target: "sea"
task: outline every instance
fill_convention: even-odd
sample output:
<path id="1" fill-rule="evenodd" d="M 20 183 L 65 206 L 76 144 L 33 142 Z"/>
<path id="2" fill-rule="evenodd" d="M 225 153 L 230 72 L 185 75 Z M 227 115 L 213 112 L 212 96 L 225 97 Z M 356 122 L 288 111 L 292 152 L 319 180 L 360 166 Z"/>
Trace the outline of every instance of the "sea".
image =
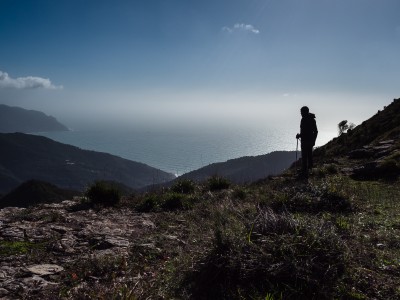
<path id="1" fill-rule="evenodd" d="M 133 161 L 140 162 L 173 174 L 177 176 L 216 162 L 223 162 L 228 160 L 245 156 L 253 156 L 265 154 L 275 151 L 296 151 L 297 143 L 295 136 L 297 132 L 295 128 L 286 129 L 282 128 L 276 129 L 271 127 L 265 128 L 261 127 L 257 128 L 234 126 L 235 127 L 207 128 L 167 128 L 169 127 L 147 129 L 142 127 L 138 128 L 108 128 L 84 130 L 84 129 L 59 132 L 41 132 L 35 134 L 44 136 L 59 142 L 76 146 L 82 149 L 110 153 Z M 327 134 L 323 135 L 319 134 L 318 144 L 325 144 L 331 137 Z"/>

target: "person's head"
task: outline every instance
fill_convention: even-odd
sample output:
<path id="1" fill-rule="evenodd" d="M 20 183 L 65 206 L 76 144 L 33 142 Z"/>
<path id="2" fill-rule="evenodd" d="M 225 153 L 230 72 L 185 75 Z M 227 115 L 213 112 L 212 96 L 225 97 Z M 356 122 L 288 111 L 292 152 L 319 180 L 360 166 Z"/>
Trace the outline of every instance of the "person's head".
<path id="1" fill-rule="evenodd" d="M 309 113 L 309 108 L 307 106 L 303 106 L 300 111 L 301 111 L 301 115 L 304 116 L 308 115 Z"/>

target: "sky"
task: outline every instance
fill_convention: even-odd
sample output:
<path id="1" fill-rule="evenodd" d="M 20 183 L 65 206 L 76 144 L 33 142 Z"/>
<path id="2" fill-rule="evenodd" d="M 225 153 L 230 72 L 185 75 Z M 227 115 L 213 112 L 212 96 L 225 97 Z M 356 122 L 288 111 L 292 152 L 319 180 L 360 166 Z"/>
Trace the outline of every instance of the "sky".
<path id="1" fill-rule="evenodd" d="M 338 123 L 345 119 L 357 124 L 371 116 L 400 95 L 400 0 L 205 0 L 199 1 L 177 0 L 85 0 L 0 0 L 0 103 L 43 111 L 54 116 L 71 127 L 79 120 L 158 122 L 162 124 L 175 121 L 181 124 L 194 123 L 204 124 L 213 120 L 238 125 L 251 121 L 265 127 L 270 123 L 298 127 L 300 106 L 307 105 L 317 116 L 317 122 L 323 130 L 335 132 Z"/>

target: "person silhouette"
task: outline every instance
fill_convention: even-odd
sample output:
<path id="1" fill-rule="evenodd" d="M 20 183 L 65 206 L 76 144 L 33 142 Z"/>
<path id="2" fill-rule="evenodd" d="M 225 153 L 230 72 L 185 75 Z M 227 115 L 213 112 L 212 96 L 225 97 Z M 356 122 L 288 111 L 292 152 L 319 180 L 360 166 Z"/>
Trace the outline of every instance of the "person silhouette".
<path id="1" fill-rule="evenodd" d="M 302 117 L 300 125 L 300 133 L 296 134 L 296 139 L 301 139 L 302 168 L 301 175 L 303 177 L 308 178 L 308 174 L 310 169 L 312 169 L 313 165 L 313 160 L 312 153 L 318 133 L 315 117 L 315 114 L 310 113 L 308 106 L 303 106 L 300 111 Z"/>

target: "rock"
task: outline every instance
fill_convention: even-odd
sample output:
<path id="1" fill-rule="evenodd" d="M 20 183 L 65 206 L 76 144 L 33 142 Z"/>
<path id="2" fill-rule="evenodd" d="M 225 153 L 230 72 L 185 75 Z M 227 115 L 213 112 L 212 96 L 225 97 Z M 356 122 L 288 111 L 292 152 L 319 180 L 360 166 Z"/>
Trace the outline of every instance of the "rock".
<path id="1" fill-rule="evenodd" d="M 152 222 L 153 215 L 142 215 L 130 210 L 121 209 L 70 211 L 68 207 L 74 202 L 65 201 L 56 205 L 43 205 L 31 208 L 29 210 L 8 207 L 0 210 L 0 238 L 12 242 L 22 241 L 26 251 L 8 256 L 0 256 L 0 299 L 20 299 L 29 294 L 37 299 L 53 290 L 57 291 L 63 284 L 63 266 L 81 262 L 86 257 L 126 257 L 130 250 L 131 246 L 139 240 L 139 245 L 144 241 L 140 239 L 157 226 Z M 162 252 L 152 243 L 144 246 L 147 250 Z M 127 278 L 123 278 L 123 282 L 127 282 Z M 38 265 L 38 258 L 42 260 Z M 41 245 L 45 245 L 44 249 Z"/>
<path id="2" fill-rule="evenodd" d="M 71 229 L 68 228 L 63 226 L 59 226 L 54 225 L 50 226 L 51 229 L 61 234 L 64 234 Z"/>
<path id="3" fill-rule="evenodd" d="M 390 144 L 387 144 L 379 146 L 374 146 L 372 149 L 376 152 L 378 151 L 387 150 L 391 148 L 393 146 Z"/>
<path id="4" fill-rule="evenodd" d="M 34 276 L 26 278 L 23 279 L 23 281 L 26 285 L 31 286 L 37 287 L 38 286 L 56 285 L 58 284 L 56 283 L 50 282 L 37 275 L 34 275 Z"/>
<path id="5" fill-rule="evenodd" d="M 368 149 L 356 149 L 348 153 L 349 158 L 356 159 L 370 158 L 373 156 L 374 152 Z"/>
<path id="6" fill-rule="evenodd" d="M 34 274 L 43 276 L 44 275 L 50 275 L 58 273 L 64 270 L 64 268 L 60 266 L 52 264 L 43 264 L 39 265 L 35 265 L 28 267 L 27 266 L 27 270 Z"/>
<path id="7" fill-rule="evenodd" d="M 128 240 L 120 237 L 110 237 L 112 236 L 108 237 L 104 240 L 114 246 L 121 247 L 129 247 L 130 244 Z"/>
<path id="8" fill-rule="evenodd" d="M 9 293 L 9 291 L 3 288 L 0 288 L 0 297 L 3 297 L 8 295 Z"/>
<path id="9" fill-rule="evenodd" d="M 154 228 L 156 227 L 154 223 L 152 221 L 148 220 L 143 220 L 142 223 L 143 226 L 147 227 Z"/>
<path id="10" fill-rule="evenodd" d="M 393 144 L 394 142 L 394 140 L 387 140 L 383 141 L 380 141 L 379 144 Z"/>
<path id="11" fill-rule="evenodd" d="M 3 237 L 12 238 L 13 240 L 17 240 L 20 241 L 24 239 L 24 231 L 21 229 L 17 227 L 10 227 L 6 228 L 3 228 L 1 233 Z"/>

